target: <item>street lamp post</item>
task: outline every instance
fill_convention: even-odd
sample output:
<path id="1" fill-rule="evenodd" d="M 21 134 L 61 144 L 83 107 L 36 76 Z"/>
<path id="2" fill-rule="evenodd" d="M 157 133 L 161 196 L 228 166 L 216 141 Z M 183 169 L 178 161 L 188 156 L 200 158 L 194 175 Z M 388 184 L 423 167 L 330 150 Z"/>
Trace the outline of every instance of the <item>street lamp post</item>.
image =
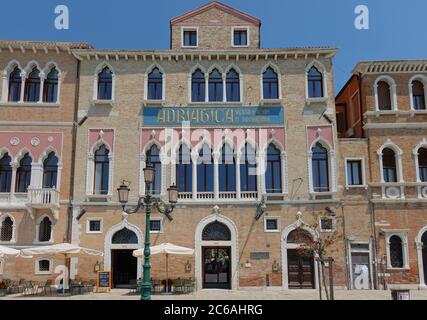
<path id="1" fill-rule="evenodd" d="M 168 187 L 169 205 L 165 204 L 157 198 L 153 198 L 151 192 L 151 186 L 154 179 L 155 169 L 151 163 L 147 163 L 146 167 L 143 169 L 146 188 L 146 192 L 145 196 L 139 198 L 137 206 L 135 208 L 126 210 L 126 205 L 128 201 L 130 189 L 128 184 L 124 180 L 117 190 L 118 191 L 119 201 L 121 204 L 124 212 L 131 214 L 136 213 L 145 206 L 146 212 L 146 224 L 144 248 L 143 281 L 141 285 L 141 300 L 151 300 L 151 279 L 150 272 L 151 268 L 150 261 L 150 223 L 151 207 L 154 205 L 160 213 L 165 214 L 169 220 L 172 220 L 171 213 L 173 212 L 178 196 L 178 188 L 174 185 Z"/>

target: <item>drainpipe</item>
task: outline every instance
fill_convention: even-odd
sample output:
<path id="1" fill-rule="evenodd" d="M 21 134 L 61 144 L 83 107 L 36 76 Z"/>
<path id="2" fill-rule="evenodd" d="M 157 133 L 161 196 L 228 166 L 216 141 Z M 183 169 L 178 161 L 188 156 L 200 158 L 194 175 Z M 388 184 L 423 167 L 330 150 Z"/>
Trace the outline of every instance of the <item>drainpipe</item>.
<path id="1" fill-rule="evenodd" d="M 350 278 L 351 267 L 349 263 L 349 258 L 348 243 L 346 230 L 345 219 L 344 204 L 343 206 L 341 206 L 343 220 L 342 218 L 343 237 L 344 239 L 344 251 L 346 259 L 345 258 L 346 264 L 346 269 L 345 267 L 346 275 L 346 281 L 348 290 L 350 290 L 352 286 Z"/>
<path id="2" fill-rule="evenodd" d="M 70 187 L 69 198 L 68 211 L 67 234 L 67 242 L 71 243 L 72 234 L 73 212 L 73 207 L 74 185 L 75 177 L 76 153 L 77 127 L 78 113 L 78 101 L 79 97 L 80 77 L 80 67 L 81 63 L 79 59 L 77 59 L 76 82 L 75 94 L 74 105 L 74 112 L 72 134 L 72 152 L 71 156 L 70 177 Z"/>

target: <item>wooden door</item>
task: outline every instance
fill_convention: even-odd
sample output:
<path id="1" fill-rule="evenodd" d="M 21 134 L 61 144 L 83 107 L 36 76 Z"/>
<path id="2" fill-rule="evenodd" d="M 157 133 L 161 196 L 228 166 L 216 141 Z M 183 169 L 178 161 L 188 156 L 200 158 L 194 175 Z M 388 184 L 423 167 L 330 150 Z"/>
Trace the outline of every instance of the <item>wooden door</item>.
<path id="1" fill-rule="evenodd" d="M 288 289 L 314 289 L 315 287 L 314 281 L 315 277 L 314 264 L 314 260 L 312 256 L 299 255 L 296 250 L 290 249 L 287 250 L 288 264 Z"/>

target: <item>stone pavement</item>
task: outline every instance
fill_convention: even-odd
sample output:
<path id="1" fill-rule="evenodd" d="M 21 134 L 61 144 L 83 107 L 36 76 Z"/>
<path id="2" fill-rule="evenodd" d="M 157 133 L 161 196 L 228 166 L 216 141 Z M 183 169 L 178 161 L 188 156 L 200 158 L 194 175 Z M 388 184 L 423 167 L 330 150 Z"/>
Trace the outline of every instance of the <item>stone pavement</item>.
<path id="1" fill-rule="evenodd" d="M 292 290 L 270 289 L 241 289 L 236 291 L 218 290 L 201 290 L 195 293 L 186 295 L 153 295 L 152 300 L 319 300 L 319 294 L 317 290 Z M 139 295 L 129 295 L 127 289 L 115 289 L 108 293 L 97 293 L 82 295 L 78 295 L 66 297 L 45 297 L 39 296 L 35 297 L 18 295 L 11 295 L 0 298 L 0 300 L 38 300 L 36 299 L 50 300 L 139 300 Z M 382 290 L 359 291 L 353 290 L 335 290 L 335 300 L 391 300 L 391 292 Z M 427 290 L 411 290 L 411 300 L 427 300 Z"/>

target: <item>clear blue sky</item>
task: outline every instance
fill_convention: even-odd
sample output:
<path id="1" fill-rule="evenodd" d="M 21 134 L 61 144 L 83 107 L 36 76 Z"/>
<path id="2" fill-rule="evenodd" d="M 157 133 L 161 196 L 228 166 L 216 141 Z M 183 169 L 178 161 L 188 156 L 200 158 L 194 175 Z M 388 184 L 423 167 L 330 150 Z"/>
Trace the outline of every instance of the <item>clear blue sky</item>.
<path id="1" fill-rule="evenodd" d="M 336 47 L 340 50 L 335 59 L 335 85 L 336 93 L 347 80 L 354 65 L 360 60 L 389 59 L 418 59 L 427 58 L 426 16 L 427 8 L 427 0 L 223 0 L 224 3 L 258 17 L 262 20 L 262 47 L 319 46 L 327 45 Z M 0 9 L 3 14 L 0 20 L 0 39 L 76 41 L 86 41 L 98 48 L 159 49 L 169 47 L 169 19 L 205 3 L 209 0 L 31 0 L 1 0 Z M 354 26 L 354 8 L 360 4 L 368 5 L 370 12 L 370 30 L 357 31 Z M 54 7 L 60 4 L 66 4 L 70 11 L 70 29 L 58 31 L 54 27 Z"/>

